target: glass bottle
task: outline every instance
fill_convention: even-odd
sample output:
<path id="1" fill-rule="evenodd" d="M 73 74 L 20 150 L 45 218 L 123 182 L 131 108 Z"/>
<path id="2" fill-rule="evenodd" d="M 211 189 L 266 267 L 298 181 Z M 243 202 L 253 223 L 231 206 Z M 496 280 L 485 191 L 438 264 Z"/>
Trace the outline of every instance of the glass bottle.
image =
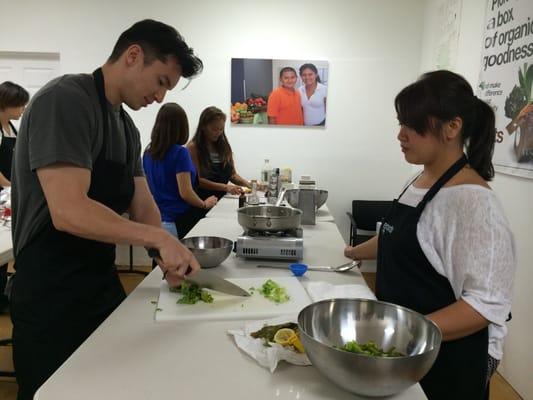
<path id="1" fill-rule="evenodd" d="M 276 203 L 278 194 L 279 192 L 279 168 L 277 168 L 272 171 L 272 173 L 270 177 L 268 189 L 267 200 L 268 202 L 273 204 Z"/>
<path id="2" fill-rule="evenodd" d="M 261 171 L 261 181 L 266 184 L 268 184 L 269 183 L 272 169 L 269 162 L 269 159 L 265 159 L 264 162 L 264 164 Z"/>

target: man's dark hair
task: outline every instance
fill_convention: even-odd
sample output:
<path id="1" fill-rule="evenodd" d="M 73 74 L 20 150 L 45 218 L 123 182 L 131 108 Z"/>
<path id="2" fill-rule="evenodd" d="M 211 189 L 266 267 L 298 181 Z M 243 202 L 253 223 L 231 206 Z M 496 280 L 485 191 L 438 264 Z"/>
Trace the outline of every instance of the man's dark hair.
<path id="1" fill-rule="evenodd" d="M 193 53 L 193 49 L 188 46 L 182 37 L 175 28 L 158 21 L 147 19 L 138 22 L 122 33 L 116 43 L 108 60 L 111 63 L 116 62 L 128 47 L 135 44 L 139 45 L 142 49 L 145 55 L 145 64 L 150 64 L 156 59 L 166 63 L 168 58 L 173 56 L 182 68 L 182 76 L 187 78 L 192 77 L 200 73 L 203 68 L 203 62 Z"/>
<path id="2" fill-rule="evenodd" d="M 22 87 L 10 81 L 6 81 L 0 84 L 0 111 L 10 107 L 19 107 L 24 106 L 28 103 L 29 99 L 29 93 Z"/>

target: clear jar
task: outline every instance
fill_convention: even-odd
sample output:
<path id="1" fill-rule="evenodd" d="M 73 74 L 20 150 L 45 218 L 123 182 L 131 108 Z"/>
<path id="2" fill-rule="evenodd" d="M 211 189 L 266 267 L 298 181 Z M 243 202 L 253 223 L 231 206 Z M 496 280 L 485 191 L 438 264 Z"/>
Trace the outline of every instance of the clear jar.
<path id="1" fill-rule="evenodd" d="M 251 193 L 248 197 L 247 199 L 247 203 L 250 205 L 255 205 L 259 204 L 259 197 L 257 193 L 257 182 L 256 180 L 252 180 L 251 183 L 252 189 Z"/>

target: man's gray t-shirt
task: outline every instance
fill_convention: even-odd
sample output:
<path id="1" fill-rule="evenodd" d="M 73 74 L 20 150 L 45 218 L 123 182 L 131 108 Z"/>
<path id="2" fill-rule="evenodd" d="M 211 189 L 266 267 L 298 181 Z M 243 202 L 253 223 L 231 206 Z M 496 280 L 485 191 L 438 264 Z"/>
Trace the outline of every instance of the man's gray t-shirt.
<path id="1" fill-rule="evenodd" d="M 51 218 L 44 194 L 36 173 L 37 169 L 57 163 L 67 163 L 91 170 L 101 150 L 103 141 L 103 117 L 92 75 L 81 74 L 77 75 L 66 75 L 53 80 L 36 93 L 24 113 L 20 127 L 13 161 L 12 184 L 12 233 L 15 258 L 19 252 L 25 246 L 51 222 Z M 140 154 L 141 150 L 140 135 L 131 118 L 127 114 L 123 124 L 118 108 L 114 110 L 108 103 L 108 138 L 106 138 L 106 159 L 123 163 L 127 160 L 134 176 L 143 176 Z M 126 131 L 129 135 L 131 155 L 127 158 Z M 124 130 L 124 122 L 128 128 Z"/>

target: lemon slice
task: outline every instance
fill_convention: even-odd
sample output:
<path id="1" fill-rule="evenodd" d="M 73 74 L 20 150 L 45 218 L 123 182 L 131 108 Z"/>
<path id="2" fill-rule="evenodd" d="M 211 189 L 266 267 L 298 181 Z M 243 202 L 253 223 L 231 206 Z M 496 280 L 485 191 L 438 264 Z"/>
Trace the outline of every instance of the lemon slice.
<path id="1" fill-rule="evenodd" d="M 283 328 L 278 330 L 274 336 L 274 342 L 284 346 L 290 345 L 292 343 L 290 343 L 293 337 L 296 337 L 296 334 L 294 330 L 289 328 Z"/>
<path id="2" fill-rule="evenodd" d="M 296 334 L 295 336 L 290 338 L 289 341 L 290 345 L 292 345 L 295 349 L 296 351 L 300 353 L 304 353 L 305 351 L 305 350 L 302 344 L 298 335 Z"/>

